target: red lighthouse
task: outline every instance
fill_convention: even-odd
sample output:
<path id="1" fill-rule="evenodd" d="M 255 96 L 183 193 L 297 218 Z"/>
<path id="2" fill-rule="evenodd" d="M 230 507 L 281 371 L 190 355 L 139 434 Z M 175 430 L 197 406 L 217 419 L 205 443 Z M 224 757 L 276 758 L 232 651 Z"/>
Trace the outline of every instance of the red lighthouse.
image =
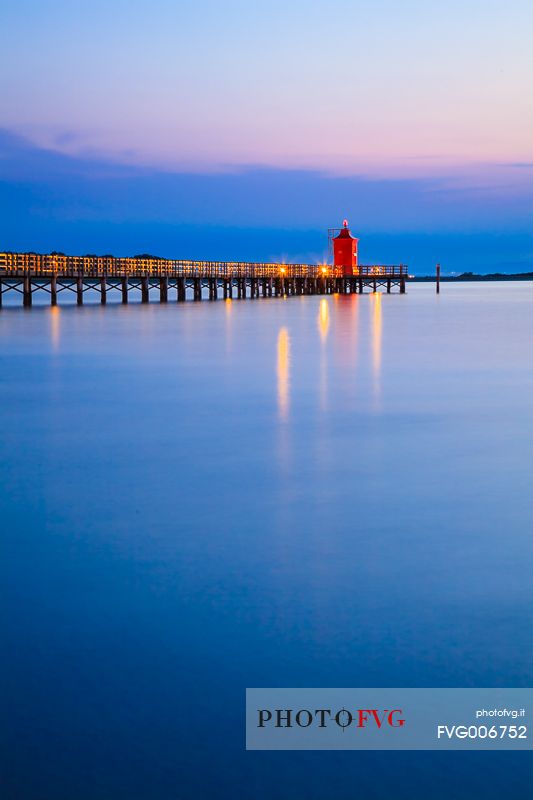
<path id="1" fill-rule="evenodd" d="M 357 251 L 358 243 L 358 239 L 352 236 L 348 227 L 348 222 L 345 218 L 343 222 L 343 227 L 338 234 L 333 239 L 333 244 L 334 266 L 342 268 L 344 275 L 350 275 L 357 274 L 358 258 Z"/>

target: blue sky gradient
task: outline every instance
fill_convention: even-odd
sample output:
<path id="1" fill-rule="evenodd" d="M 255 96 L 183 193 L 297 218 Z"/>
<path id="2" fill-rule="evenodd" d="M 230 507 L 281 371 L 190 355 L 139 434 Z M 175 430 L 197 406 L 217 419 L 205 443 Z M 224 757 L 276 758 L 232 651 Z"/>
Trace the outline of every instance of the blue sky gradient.
<path id="1" fill-rule="evenodd" d="M 0 248 L 131 254 L 145 251 L 176 257 L 322 261 L 327 252 L 326 230 L 347 216 L 361 243 L 362 261 L 408 262 L 415 272 L 431 271 L 438 259 L 447 271 L 533 270 L 533 61 L 530 32 L 533 25 L 533 5 L 521 0 L 436 4 L 417 1 L 338 2 L 334 7 L 317 2 L 182 2 L 136 0 L 103 2 L 4 0 L 1 13 L 3 44 L 0 54 Z"/>

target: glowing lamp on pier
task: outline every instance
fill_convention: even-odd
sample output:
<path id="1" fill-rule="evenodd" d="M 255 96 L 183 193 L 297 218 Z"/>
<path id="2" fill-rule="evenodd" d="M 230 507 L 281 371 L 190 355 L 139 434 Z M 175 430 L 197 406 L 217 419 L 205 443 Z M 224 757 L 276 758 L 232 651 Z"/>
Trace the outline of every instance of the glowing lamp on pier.
<path id="1" fill-rule="evenodd" d="M 333 237 L 333 256 L 334 266 L 342 269 L 343 275 L 350 275 L 357 274 L 358 258 L 358 239 L 352 236 L 348 224 L 348 219 L 343 219 L 343 226 L 340 230 L 337 236 Z"/>

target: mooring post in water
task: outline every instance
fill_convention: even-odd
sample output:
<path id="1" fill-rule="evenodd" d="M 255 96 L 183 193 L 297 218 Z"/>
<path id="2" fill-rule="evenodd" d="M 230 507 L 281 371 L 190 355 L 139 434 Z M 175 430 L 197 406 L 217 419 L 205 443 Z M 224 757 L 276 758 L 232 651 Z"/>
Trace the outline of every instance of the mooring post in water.
<path id="1" fill-rule="evenodd" d="M 440 272 L 441 266 L 440 268 L 440 263 L 436 263 L 436 293 L 439 294 L 440 292 Z"/>
<path id="2" fill-rule="evenodd" d="M 104 305 L 106 304 L 107 280 L 105 276 L 104 276 L 100 278 L 100 286 L 101 304 Z"/>
<path id="3" fill-rule="evenodd" d="M 81 274 L 78 274 L 76 281 L 76 287 L 77 305 L 80 306 L 83 304 L 83 278 Z"/>
<path id="4" fill-rule="evenodd" d="M 126 277 L 122 277 L 121 280 L 121 295 L 123 305 L 128 303 L 128 278 Z"/>

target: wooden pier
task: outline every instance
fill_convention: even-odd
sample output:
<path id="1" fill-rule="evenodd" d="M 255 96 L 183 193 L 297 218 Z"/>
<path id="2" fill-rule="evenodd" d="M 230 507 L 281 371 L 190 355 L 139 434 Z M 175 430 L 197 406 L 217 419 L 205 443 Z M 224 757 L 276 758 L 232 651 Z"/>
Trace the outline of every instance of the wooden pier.
<path id="1" fill-rule="evenodd" d="M 405 293 L 408 270 L 406 265 L 392 266 L 380 265 L 360 266 L 351 274 L 344 274 L 342 268 L 325 265 L 182 261 L 148 258 L 84 257 L 27 253 L 0 253 L 0 307 L 4 294 L 10 291 L 19 293 L 24 307 L 32 307 L 34 293 L 43 292 L 49 294 L 51 306 L 57 305 L 59 295 L 63 292 L 75 293 L 77 305 L 83 305 L 85 292 L 95 290 L 101 303 L 105 305 L 110 294 L 128 304 L 130 290 L 140 290 L 141 303 L 149 303 L 151 295 L 163 303 L 173 300 L 183 302 L 189 299 L 199 302 L 204 296 L 212 300 L 234 298 L 238 299 L 283 296 L 363 293 L 368 290 L 375 292 L 382 289 L 389 294 L 395 287 L 401 294 Z"/>

